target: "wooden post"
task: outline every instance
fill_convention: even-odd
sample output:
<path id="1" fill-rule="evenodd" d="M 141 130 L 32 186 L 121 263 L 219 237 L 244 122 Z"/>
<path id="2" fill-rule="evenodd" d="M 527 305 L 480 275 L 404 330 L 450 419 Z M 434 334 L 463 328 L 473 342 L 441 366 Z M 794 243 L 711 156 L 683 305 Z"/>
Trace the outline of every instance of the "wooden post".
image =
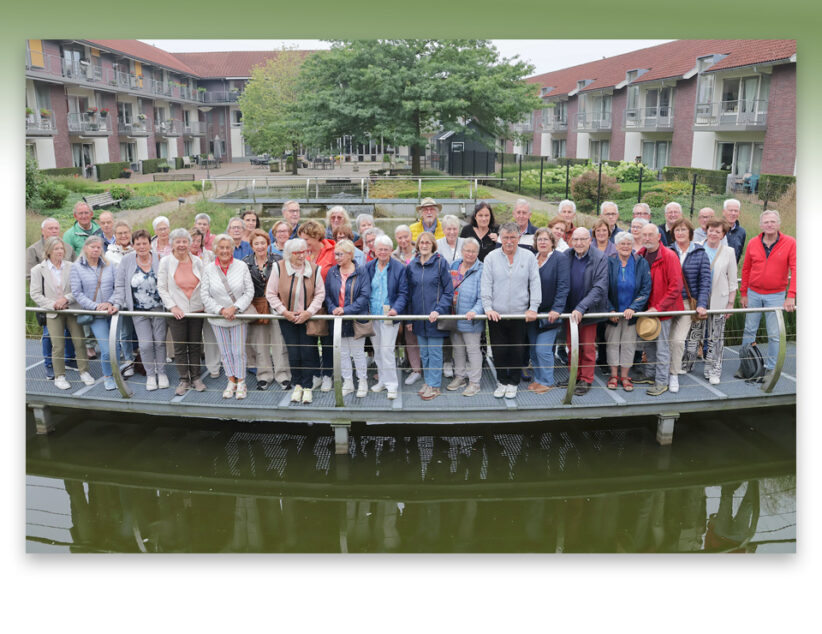
<path id="1" fill-rule="evenodd" d="M 36 426 L 36 433 L 39 435 L 45 435 L 54 430 L 54 422 L 50 411 L 45 405 L 32 405 L 32 410 L 34 415 Z"/>

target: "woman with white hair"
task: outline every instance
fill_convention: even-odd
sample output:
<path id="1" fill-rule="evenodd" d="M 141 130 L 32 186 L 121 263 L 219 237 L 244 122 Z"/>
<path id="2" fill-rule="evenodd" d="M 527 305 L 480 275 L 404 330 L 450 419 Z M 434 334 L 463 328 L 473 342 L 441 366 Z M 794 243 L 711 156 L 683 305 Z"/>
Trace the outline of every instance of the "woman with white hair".
<path id="1" fill-rule="evenodd" d="M 356 247 L 367 253 L 367 250 L 365 244 L 365 233 L 367 230 L 375 227 L 374 217 L 370 214 L 362 213 L 356 217 L 355 225 L 360 237 L 354 242 L 355 246 Z"/>
<path id="2" fill-rule="evenodd" d="M 291 402 L 300 403 L 312 403 L 313 375 L 319 371 L 320 361 L 317 345 L 317 337 L 308 335 L 306 331 L 306 322 L 320 310 L 325 300 L 325 287 L 320 268 L 307 260 L 308 248 L 306 241 L 300 237 L 286 241 L 283 250 L 283 259 L 273 267 L 266 287 L 266 297 L 273 311 L 284 317 L 279 323 L 283 338 L 286 344 L 293 388 Z"/>
<path id="3" fill-rule="evenodd" d="M 647 219 L 639 217 L 636 217 L 632 219 L 630 227 L 630 232 L 634 238 L 635 245 L 640 245 L 640 233 L 643 227 L 649 223 Z"/>
<path id="4" fill-rule="evenodd" d="M 248 330 L 248 320 L 236 319 L 236 314 L 245 312 L 253 300 L 254 288 L 249 269 L 245 262 L 234 257 L 235 241 L 230 235 L 222 234 L 214 239 L 215 263 L 204 267 L 200 288 L 200 293 L 206 313 L 219 314 L 221 318 L 208 318 L 216 337 L 228 382 L 221 397 L 243 399 L 247 397 L 247 387 L 245 381 L 247 359 L 245 350 Z"/>
<path id="5" fill-rule="evenodd" d="M 422 364 L 421 355 L 416 335 L 412 332 L 412 324 L 406 323 L 406 328 L 400 328 L 400 343 L 404 344 L 405 353 L 411 370 L 404 382 L 407 386 L 413 384 L 422 378 Z M 391 255 L 406 267 L 416 255 L 416 251 L 410 227 L 406 225 L 400 225 L 395 228 L 395 238 L 397 242 L 397 247 Z"/>
<path id="6" fill-rule="evenodd" d="M 374 251 L 377 258 L 367 263 L 365 268 L 366 274 L 371 281 L 370 314 L 392 316 L 404 314 L 408 299 L 408 289 L 405 268 L 397 259 L 392 257 L 393 243 L 387 235 L 380 235 L 374 239 Z M 394 350 L 400 323 L 384 320 L 374 320 L 373 325 L 375 333 L 371 340 L 379 376 L 379 381 L 370 389 L 375 392 L 387 391 L 388 400 L 397 398 L 399 384 L 395 361 Z"/>
<path id="7" fill-rule="evenodd" d="M 242 219 L 238 217 L 234 217 L 229 220 L 226 231 L 227 235 L 232 239 L 233 253 L 233 259 L 241 260 L 254 253 L 249 243 L 243 238 L 245 227 Z M 216 255 L 216 248 L 213 249 Z M 216 246 L 216 237 L 215 244 Z"/>
<path id="8" fill-rule="evenodd" d="M 109 264 L 117 267 L 124 256 L 128 253 L 133 252 L 132 239 L 132 230 L 127 222 L 120 220 L 115 223 L 113 227 L 115 242 L 106 249 L 104 257 Z"/>
<path id="9" fill-rule="evenodd" d="M 335 205 L 329 209 L 326 215 L 326 239 L 335 240 L 335 236 L 338 228 L 342 225 L 351 225 L 351 220 L 349 215 L 345 208 L 339 205 Z M 352 230 L 355 240 L 359 238 L 359 235 Z"/>
<path id="10" fill-rule="evenodd" d="M 109 314 L 105 316 L 95 316 L 89 326 L 101 351 L 101 359 L 105 390 L 112 390 L 116 388 L 110 363 L 109 336 L 110 315 L 117 311 L 110 301 L 114 291 L 114 267 L 108 265 L 102 257 L 103 248 L 102 238 L 95 234 L 86 238 L 80 258 L 71 267 L 70 274 L 72 295 L 83 310 L 104 311 Z"/>
<path id="11" fill-rule="evenodd" d="M 454 261 L 460 259 L 461 254 L 465 238 L 459 236 L 461 228 L 461 224 L 458 218 L 452 214 L 447 214 L 441 218 L 442 225 L 445 236 L 437 240 L 437 252 L 441 254 L 446 260 L 450 266 Z"/>
<path id="12" fill-rule="evenodd" d="M 157 254 L 160 259 L 171 253 L 172 247 L 169 236 L 170 232 L 170 223 L 168 218 L 164 216 L 157 216 L 152 222 L 152 228 L 155 235 L 152 239 L 151 244 L 152 250 Z"/>

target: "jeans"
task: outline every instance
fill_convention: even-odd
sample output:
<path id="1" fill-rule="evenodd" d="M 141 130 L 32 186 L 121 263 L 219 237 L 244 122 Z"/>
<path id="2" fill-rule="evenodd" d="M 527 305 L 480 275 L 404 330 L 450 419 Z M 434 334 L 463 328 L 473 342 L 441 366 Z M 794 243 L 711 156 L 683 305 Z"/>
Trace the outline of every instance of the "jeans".
<path id="1" fill-rule="evenodd" d="M 138 340 L 132 317 L 124 316 L 120 316 L 118 323 L 117 343 L 118 351 L 118 360 L 121 355 L 124 361 L 134 361 L 135 355 L 135 344 Z"/>
<path id="2" fill-rule="evenodd" d="M 52 367 L 52 343 L 48 327 L 46 324 L 43 328 L 42 340 L 41 341 L 45 367 L 50 368 Z M 65 338 L 65 353 L 64 357 L 65 361 L 75 358 L 75 347 L 69 331 L 67 327 L 64 334 Z"/>
<path id="3" fill-rule="evenodd" d="M 540 384 L 549 387 L 554 385 L 554 361 L 553 346 L 560 329 L 558 327 L 543 331 L 538 330 L 536 322 L 532 322 L 528 324 L 528 335 L 530 346 L 530 356 L 531 362 L 534 372 L 534 381 Z"/>
<path id="4" fill-rule="evenodd" d="M 773 370 L 779 350 L 779 331 L 777 318 L 775 312 L 765 313 L 766 328 L 768 337 L 767 354 L 765 358 L 764 366 L 766 370 Z M 771 307 L 778 307 L 784 304 L 786 296 L 785 292 L 770 294 L 761 294 L 749 289 L 748 294 L 748 308 Z M 742 345 L 753 343 L 762 317 L 762 313 L 747 313 L 745 322 Z"/>
<path id="5" fill-rule="evenodd" d="M 442 349 L 443 337 L 426 337 L 417 335 L 418 344 L 420 348 L 421 360 L 425 383 L 434 388 L 440 388 L 442 379 Z"/>
<path id="6" fill-rule="evenodd" d="M 110 318 L 106 317 L 104 318 L 95 318 L 90 325 L 91 330 L 96 340 L 101 352 L 101 360 L 103 375 L 108 377 L 112 376 L 112 371 L 110 361 L 109 338 L 109 332 Z"/>

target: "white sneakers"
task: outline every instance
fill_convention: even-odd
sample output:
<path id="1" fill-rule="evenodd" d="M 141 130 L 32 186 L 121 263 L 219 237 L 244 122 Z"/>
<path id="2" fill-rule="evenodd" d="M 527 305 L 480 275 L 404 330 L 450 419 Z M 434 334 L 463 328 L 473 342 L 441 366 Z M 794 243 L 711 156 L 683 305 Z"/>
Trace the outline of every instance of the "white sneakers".
<path id="1" fill-rule="evenodd" d="M 408 376 L 404 381 L 405 385 L 412 385 L 416 382 L 422 378 L 421 374 L 417 372 L 411 372 Z"/>
<path id="2" fill-rule="evenodd" d="M 345 396 L 354 392 L 354 385 L 353 380 L 349 379 L 343 381 L 342 390 L 342 395 Z"/>
<path id="3" fill-rule="evenodd" d="M 312 385 L 310 389 L 317 389 L 325 385 L 325 380 L 328 379 L 330 384 L 331 378 L 329 377 L 314 376 L 312 380 Z"/>
<path id="4" fill-rule="evenodd" d="M 453 362 L 448 361 L 443 364 L 443 376 L 447 378 L 452 378 L 454 375 Z"/>
<path id="5" fill-rule="evenodd" d="M 323 376 L 320 384 L 320 388 L 322 392 L 330 392 L 333 388 L 333 382 L 331 376 Z M 313 389 L 317 389 L 317 385 L 313 385 Z"/>
<path id="6" fill-rule="evenodd" d="M 312 403 L 313 399 L 312 389 L 304 389 L 302 392 L 302 403 L 304 404 L 308 404 Z"/>
<path id="7" fill-rule="evenodd" d="M 669 391 L 673 393 L 678 393 L 679 389 L 678 375 L 672 374 L 669 377 L 669 382 L 668 387 Z"/>
<path id="8" fill-rule="evenodd" d="M 54 381 L 54 385 L 59 389 L 63 390 L 70 389 L 71 385 L 70 384 L 65 377 L 66 376 L 61 375 L 56 377 Z"/>
<path id="9" fill-rule="evenodd" d="M 222 398 L 227 399 L 233 397 L 236 390 L 237 384 L 229 380 L 225 389 L 222 394 Z"/>
<path id="10" fill-rule="evenodd" d="M 135 371 L 133 362 L 130 362 L 128 366 L 124 369 L 122 373 L 124 377 L 130 377 L 134 375 Z"/>
<path id="11" fill-rule="evenodd" d="M 510 399 L 516 398 L 517 392 L 517 385 L 507 385 L 505 391 L 505 398 Z"/>
<path id="12" fill-rule="evenodd" d="M 157 374 L 157 384 L 159 389 L 164 389 L 169 388 L 169 380 L 167 375 L 163 373 Z"/>
<path id="13" fill-rule="evenodd" d="M 304 391 L 301 386 L 297 385 L 293 389 L 290 401 L 292 402 L 299 403 L 302 401 L 303 391 Z"/>
<path id="14" fill-rule="evenodd" d="M 386 389 L 386 385 L 379 381 L 371 387 L 371 391 L 377 393 L 378 393 Z"/>
<path id="15" fill-rule="evenodd" d="M 394 400 L 398 397 L 398 393 L 396 389 L 394 390 L 388 390 L 387 397 L 390 400 Z"/>
<path id="16" fill-rule="evenodd" d="M 247 386 L 244 380 L 240 380 L 237 384 L 236 391 L 236 399 L 245 399 L 247 396 Z"/>
<path id="17" fill-rule="evenodd" d="M 358 384 L 358 388 L 356 393 L 356 397 L 363 398 L 367 395 L 368 391 L 367 380 L 360 380 Z"/>
<path id="18" fill-rule="evenodd" d="M 154 391 L 158 389 L 157 377 L 153 375 L 147 376 L 146 383 L 146 391 Z"/>
<path id="19" fill-rule="evenodd" d="M 93 377 L 87 372 L 81 372 L 79 376 L 81 380 L 85 385 L 89 386 L 93 385 L 95 381 Z"/>
<path id="20" fill-rule="evenodd" d="M 709 378 L 709 382 L 711 385 L 715 385 L 720 384 L 721 380 L 719 376 L 710 376 Z"/>
<path id="21" fill-rule="evenodd" d="M 498 383 L 497 387 L 493 393 L 494 398 L 501 398 L 506 395 L 507 387 L 505 384 Z"/>

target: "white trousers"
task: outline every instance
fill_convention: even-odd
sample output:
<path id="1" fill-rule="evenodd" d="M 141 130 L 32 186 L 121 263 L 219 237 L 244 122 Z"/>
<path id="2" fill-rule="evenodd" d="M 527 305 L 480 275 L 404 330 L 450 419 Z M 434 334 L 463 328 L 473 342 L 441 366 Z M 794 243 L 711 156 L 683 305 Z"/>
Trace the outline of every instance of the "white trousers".
<path id="1" fill-rule="evenodd" d="M 354 339 L 354 337 L 341 337 L 341 374 L 344 381 L 353 381 L 352 357 L 355 365 L 358 380 L 363 381 L 367 380 L 367 363 L 364 348 L 366 337 L 358 339 Z"/>
<path id="2" fill-rule="evenodd" d="M 401 322 L 393 322 L 392 326 L 385 321 L 376 320 L 372 322 L 376 336 L 371 337 L 371 341 L 374 352 L 374 358 L 379 372 L 379 381 L 385 385 L 389 391 L 397 391 L 399 386 L 394 351 L 398 330 Z"/>

